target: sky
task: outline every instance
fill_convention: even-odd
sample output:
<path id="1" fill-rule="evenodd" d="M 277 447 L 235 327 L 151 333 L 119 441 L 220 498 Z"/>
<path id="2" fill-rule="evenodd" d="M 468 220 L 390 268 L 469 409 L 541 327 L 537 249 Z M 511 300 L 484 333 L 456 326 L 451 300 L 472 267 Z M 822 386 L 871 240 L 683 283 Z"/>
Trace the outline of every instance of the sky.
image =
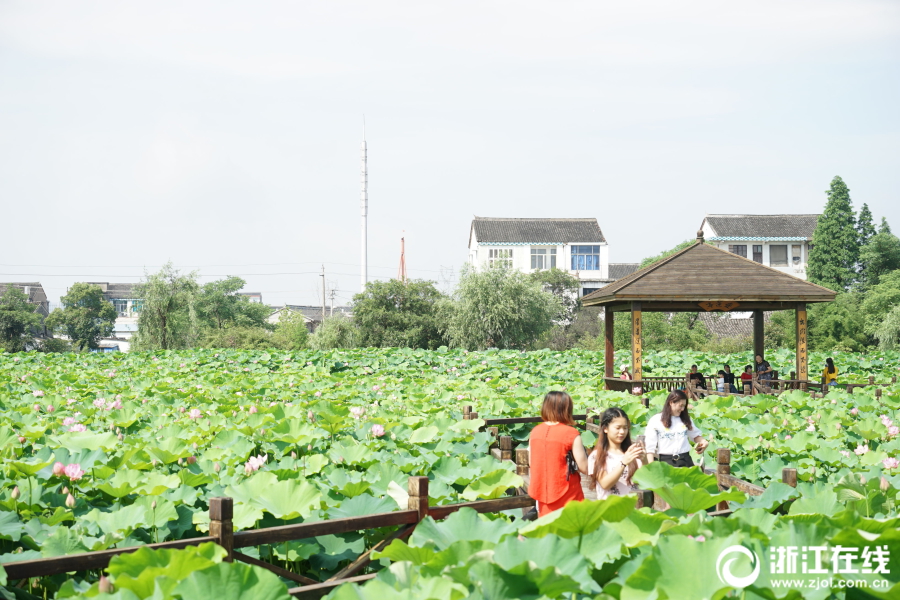
<path id="1" fill-rule="evenodd" d="M 636 262 L 694 237 L 706 213 L 821 213 L 832 177 L 843 177 L 857 209 L 864 203 L 900 231 L 900 2 L 871 0 L 563 2 L 502 1 L 254 2 L 1 1 L 0 6 L 0 281 L 40 281 L 54 302 L 76 281 L 136 282 L 168 261 L 185 272 L 199 271 L 201 282 L 237 274 L 270 305 L 321 303 L 321 268 L 336 305 L 348 304 L 360 288 L 360 145 L 365 114 L 369 172 L 369 271 L 371 279 L 396 277 L 401 237 L 405 237 L 408 273 L 449 290 L 466 260 L 471 217 L 596 217 L 609 243 L 611 262 Z"/>

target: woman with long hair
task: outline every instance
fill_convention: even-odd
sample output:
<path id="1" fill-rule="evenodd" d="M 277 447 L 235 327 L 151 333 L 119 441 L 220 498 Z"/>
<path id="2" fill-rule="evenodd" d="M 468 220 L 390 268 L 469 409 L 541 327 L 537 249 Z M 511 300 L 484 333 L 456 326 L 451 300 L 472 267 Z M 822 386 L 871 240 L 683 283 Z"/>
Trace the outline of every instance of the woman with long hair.
<path id="1" fill-rule="evenodd" d="M 632 481 L 633 474 L 642 464 L 641 460 L 644 450 L 640 443 L 631 443 L 631 422 L 627 415 L 620 407 L 610 407 L 602 414 L 600 420 L 600 434 L 596 445 L 588 459 L 588 473 L 590 477 L 590 489 L 596 490 L 598 501 L 612 495 L 623 495 L 638 490 Z"/>
<path id="2" fill-rule="evenodd" d="M 538 425 L 532 430 L 529 443 L 530 455 L 530 483 L 528 493 L 538 504 L 538 512 L 541 517 L 562 507 L 570 501 L 584 500 L 580 472 L 587 472 L 588 464 L 586 452 L 579 432 L 574 426 L 572 399 L 566 392 L 552 391 L 547 393 L 543 401 L 541 412 L 542 423 Z M 567 455 L 571 456 L 577 466 L 577 472 L 570 472 Z"/>
<path id="3" fill-rule="evenodd" d="M 690 443 L 694 443 L 697 454 L 702 454 L 708 445 L 701 432 L 693 423 L 688 412 L 687 397 L 682 390 L 674 390 L 667 398 L 661 413 L 650 418 L 645 431 L 645 439 L 648 461 L 660 460 L 676 467 L 686 467 L 695 466 L 690 454 Z"/>
<path id="4" fill-rule="evenodd" d="M 826 366 L 823 370 L 823 378 L 825 386 L 837 386 L 837 380 L 838 372 L 831 357 L 827 357 L 826 360 Z"/>

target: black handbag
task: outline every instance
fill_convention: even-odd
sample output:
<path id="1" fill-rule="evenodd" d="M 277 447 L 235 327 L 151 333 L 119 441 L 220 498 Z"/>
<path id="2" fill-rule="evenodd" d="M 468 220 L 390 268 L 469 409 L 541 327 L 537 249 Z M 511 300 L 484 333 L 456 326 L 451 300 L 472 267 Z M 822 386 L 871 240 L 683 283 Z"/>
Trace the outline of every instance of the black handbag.
<path id="1" fill-rule="evenodd" d="M 579 474 L 578 467 L 571 449 L 566 454 L 567 471 L 566 476 L 566 481 L 569 481 L 570 476 L 574 474 Z"/>

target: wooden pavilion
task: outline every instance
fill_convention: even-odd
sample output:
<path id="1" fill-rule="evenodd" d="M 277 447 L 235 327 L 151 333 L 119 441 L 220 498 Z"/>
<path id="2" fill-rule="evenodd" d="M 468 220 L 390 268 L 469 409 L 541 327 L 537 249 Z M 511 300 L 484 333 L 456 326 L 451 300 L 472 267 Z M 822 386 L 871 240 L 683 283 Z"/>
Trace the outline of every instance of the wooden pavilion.
<path id="1" fill-rule="evenodd" d="M 796 379 L 808 381 L 807 326 L 807 303 L 834 301 L 836 292 L 704 243 L 703 232 L 699 230 L 696 242 L 683 250 L 616 281 L 582 298 L 584 306 L 603 306 L 605 310 L 605 378 L 614 379 L 614 314 L 630 310 L 632 327 L 632 376 L 636 382 L 643 379 L 642 356 L 642 312 L 666 312 L 731 311 L 753 311 L 753 340 L 754 354 L 764 355 L 764 311 L 794 310 L 796 323 Z"/>

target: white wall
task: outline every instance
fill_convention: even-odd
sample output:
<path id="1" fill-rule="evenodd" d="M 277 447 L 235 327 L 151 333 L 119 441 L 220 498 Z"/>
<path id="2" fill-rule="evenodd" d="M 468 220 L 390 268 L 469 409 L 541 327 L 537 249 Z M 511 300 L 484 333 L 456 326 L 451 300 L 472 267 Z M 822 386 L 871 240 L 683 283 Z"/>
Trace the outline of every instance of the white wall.
<path id="1" fill-rule="evenodd" d="M 762 264 L 774 269 L 805 280 L 808 257 L 808 242 L 782 241 L 741 240 L 743 241 L 714 241 L 715 245 L 722 250 L 728 251 L 730 245 L 747 245 L 747 258 L 753 260 L 753 245 L 762 245 Z M 788 266 L 771 266 L 770 253 L 770 247 L 773 245 L 783 245 L 787 246 Z M 791 245 L 801 245 L 801 257 L 799 266 L 792 265 L 792 252 Z M 703 232 L 706 234 L 706 225 Z"/>

